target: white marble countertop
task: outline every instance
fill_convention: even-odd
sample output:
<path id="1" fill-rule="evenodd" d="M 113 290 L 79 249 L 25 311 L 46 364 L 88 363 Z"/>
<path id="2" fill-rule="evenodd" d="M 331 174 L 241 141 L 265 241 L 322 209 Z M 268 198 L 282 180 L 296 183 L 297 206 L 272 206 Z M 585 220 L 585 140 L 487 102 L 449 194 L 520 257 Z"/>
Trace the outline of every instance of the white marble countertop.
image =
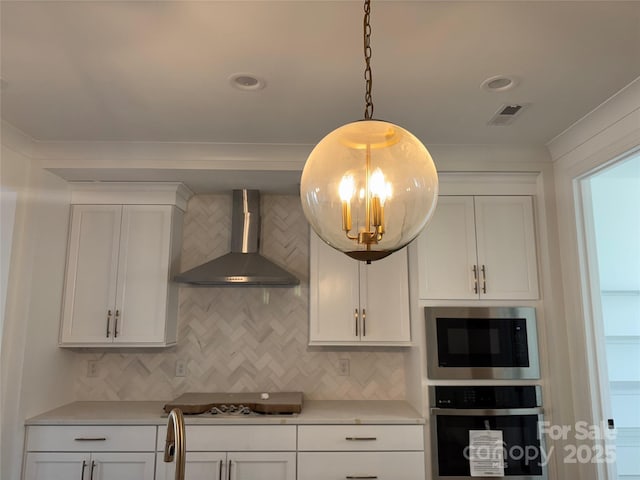
<path id="1" fill-rule="evenodd" d="M 228 424 L 247 425 L 258 424 L 425 424 L 425 419 L 405 401 L 377 400 L 366 401 L 316 400 L 305 400 L 301 414 L 292 415 L 219 416 L 204 415 L 185 416 L 185 424 Z M 26 420 L 26 425 L 165 425 L 167 416 L 162 409 L 166 401 L 76 401 Z"/>

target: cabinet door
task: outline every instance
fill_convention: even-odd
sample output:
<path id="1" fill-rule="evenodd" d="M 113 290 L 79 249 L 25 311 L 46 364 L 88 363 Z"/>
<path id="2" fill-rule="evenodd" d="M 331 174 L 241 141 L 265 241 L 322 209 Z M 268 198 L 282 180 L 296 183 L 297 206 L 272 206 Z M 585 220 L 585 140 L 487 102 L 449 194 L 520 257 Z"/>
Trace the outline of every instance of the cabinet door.
<path id="1" fill-rule="evenodd" d="M 88 478 L 90 467 L 90 457 L 88 453 L 28 453 L 26 456 L 24 480 L 61 480 L 78 479 L 83 480 Z"/>
<path id="2" fill-rule="evenodd" d="M 226 466 L 226 452 L 187 452 L 185 464 L 185 480 L 219 480 Z M 173 480 L 175 477 L 175 460 L 170 463 L 164 463 L 164 453 L 158 453 L 156 460 L 156 475 L 155 480 Z"/>
<path id="3" fill-rule="evenodd" d="M 72 207 L 72 212 L 64 293 L 61 343 L 111 343 L 113 336 L 113 317 L 108 321 L 108 311 L 115 312 L 116 283 L 122 207 L 110 205 L 77 205 Z"/>
<path id="4" fill-rule="evenodd" d="M 424 231 L 418 238 L 419 264 L 419 293 L 421 299 L 478 299 L 473 269 L 476 264 L 476 249 L 474 207 L 473 196 L 440 196 L 434 216 Z"/>
<path id="5" fill-rule="evenodd" d="M 172 215 L 173 207 L 162 205 L 125 205 L 123 208 L 116 298 L 117 334 L 114 341 L 121 343 L 163 343 L 165 339 L 165 328 L 168 288 L 170 268 L 169 268 L 171 244 Z"/>
<path id="6" fill-rule="evenodd" d="M 91 471 L 93 474 L 89 480 L 154 480 L 154 473 L 155 457 L 154 453 L 128 453 L 92 453 Z"/>
<path id="7" fill-rule="evenodd" d="M 409 308 L 407 253 L 406 248 L 380 260 L 368 264 L 360 262 L 360 286 L 361 320 L 360 337 L 362 342 L 380 344 L 407 343 L 411 340 Z"/>
<path id="8" fill-rule="evenodd" d="M 311 231 L 310 236 L 310 345 L 335 344 L 346 344 L 359 342 L 359 328 L 358 324 L 360 311 L 359 300 L 359 266 L 357 261 L 334 249 L 325 244 L 315 233 Z"/>
<path id="9" fill-rule="evenodd" d="M 522 300 L 538 298 L 537 272 L 532 199 L 528 196 L 487 196 L 475 198 L 476 230 L 478 257 L 478 265 L 480 269 L 480 286 L 481 298 L 488 299 Z"/>
<path id="10" fill-rule="evenodd" d="M 296 480 L 296 452 L 229 452 L 227 456 L 227 478 L 230 480 Z"/>
<path id="11" fill-rule="evenodd" d="M 350 479 L 407 480 L 425 480 L 424 452 L 299 452 L 298 457 L 298 480 Z"/>

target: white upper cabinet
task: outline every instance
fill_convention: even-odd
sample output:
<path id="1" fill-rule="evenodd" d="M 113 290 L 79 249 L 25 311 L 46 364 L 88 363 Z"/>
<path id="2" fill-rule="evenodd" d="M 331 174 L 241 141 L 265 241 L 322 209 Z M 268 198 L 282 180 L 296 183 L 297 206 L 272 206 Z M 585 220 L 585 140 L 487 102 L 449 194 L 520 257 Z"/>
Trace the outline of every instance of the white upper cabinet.
<path id="1" fill-rule="evenodd" d="M 101 343 L 113 340 L 113 317 L 115 313 L 115 303 L 122 206 L 104 205 L 84 205 L 72 207 L 63 305 L 61 343 Z"/>
<path id="2" fill-rule="evenodd" d="M 145 205 L 84 204 L 72 206 L 60 338 L 60 346 L 100 346 L 104 347 L 143 346 L 157 347 L 175 344 L 177 327 L 177 285 L 172 280 L 179 258 L 182 233 L 182 210 L 173 205 Z"/>
<path id="3" fill-rule="evenodd" d="M 311 231 L 310 253 L 310 345 L 405 345 L 411 342 L 409 312 L 407 253 L 405 249 L 368 265 L 350 258 L 325 244 L 315 233 Z"/>
<path id="4" fill-rule="evenodd" d="M 419 263 L 419 286 L 420 298 L 428 300 L 437 299 L 457 300 L 472 299 L 507 300 L 526 300 L 538 298 L 537 265 L 532 200 L 530 196 L 441 196 L 432 221 L 418 239 Z"/>

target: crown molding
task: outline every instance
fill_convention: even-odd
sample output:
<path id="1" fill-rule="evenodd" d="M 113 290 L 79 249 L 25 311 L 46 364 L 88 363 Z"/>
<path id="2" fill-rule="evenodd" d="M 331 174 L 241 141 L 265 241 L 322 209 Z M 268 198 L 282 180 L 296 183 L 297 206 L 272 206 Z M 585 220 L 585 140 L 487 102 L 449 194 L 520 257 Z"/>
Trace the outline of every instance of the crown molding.
<path id="1" fill-rule="evenodd" d="M 313 146 L 300 144 L 249 144 L 225 143 L 151 142 L 37 142 L 33 158 L 44 168 L 114 168 L 118 169 L 135 168 L 183 169 L 248 170 L 301 170 Z"/>
<path id="2" fill-rule="evenodd" d="M 175 205 L 185 212 L 187 208 L 187 204 L 193 193 L 187 186 L 179 182 L 70 182 L 71 194 L 71 204 L 130 204 Z"/>
<path id="3" fill-rule="evenodd" d="M 606 143 L 611 144 L 620 138 L 631 136 L 640 139 L 640 76 L 632 82 L 586 115 L 566 130 L 547 143 L 548 148 L 553 162 L 561 162 L 567 164 L 572 164 L 584 156 L 586 151 L 599 149 L 598 144 Z"/>
<path id="4" fill-rule="evenodd" d="M 1 120 L 0 127 L 0 139 L 2 146 L 14 151 L 29 158 L 33 158 L 35 149 L 37 142 L 32 138 L 20 130 L 4 120 Z"/>

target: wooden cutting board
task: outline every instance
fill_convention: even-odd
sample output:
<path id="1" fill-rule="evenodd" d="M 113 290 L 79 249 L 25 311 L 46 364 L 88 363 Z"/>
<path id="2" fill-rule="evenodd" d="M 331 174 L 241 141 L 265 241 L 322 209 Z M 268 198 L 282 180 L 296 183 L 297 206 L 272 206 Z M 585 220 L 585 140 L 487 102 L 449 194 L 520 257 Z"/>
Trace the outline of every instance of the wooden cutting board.
<path id="1" fill-rule="evenodd" d="M 303 392 L 268 392 L 269 398 L 265 399 L 261 397 L 261 393 L 198 393 L 190 392 L 182 395 L 164 406 L 164 410 L 167 414 L 174 408 L 180 408 L 184 414 L 191 415 L 204 413 L 215 407 L 234 405 L 243 405 L 258 413 L 265 414 L 289 414 L 301 412 L 303 403 Z"/>

